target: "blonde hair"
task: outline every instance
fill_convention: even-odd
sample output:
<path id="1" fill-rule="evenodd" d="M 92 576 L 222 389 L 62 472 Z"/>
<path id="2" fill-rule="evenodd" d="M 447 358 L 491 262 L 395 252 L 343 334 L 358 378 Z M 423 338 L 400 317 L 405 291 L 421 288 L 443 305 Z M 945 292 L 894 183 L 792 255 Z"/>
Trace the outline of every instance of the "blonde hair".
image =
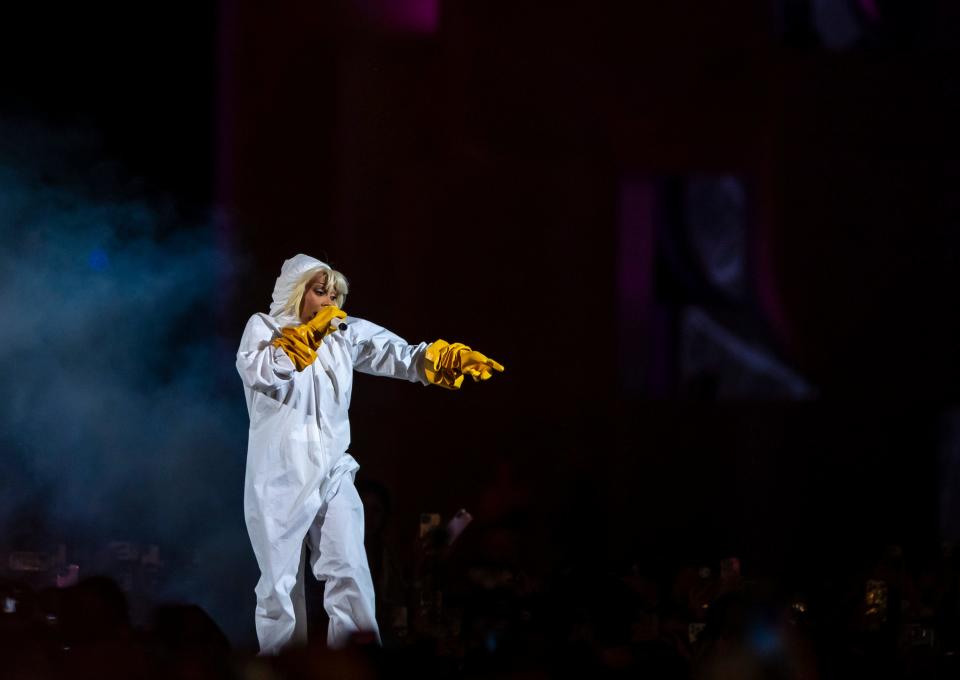
<path id="1" fill-rule="evenodd" d="M 295 318 L 299 317 L 301 304 L 308 285 L 314 278 L 321 274 L 325 275 L 325 286 L 332 286 L 336 294 L 336 306 L 342 308 L 349 290 L 347 279 L 342 273 L 325 266 L 321 266 L 309 270 L 303 274 L 294 287 L 290 297 L 283 309 L 284 314 Z"/>

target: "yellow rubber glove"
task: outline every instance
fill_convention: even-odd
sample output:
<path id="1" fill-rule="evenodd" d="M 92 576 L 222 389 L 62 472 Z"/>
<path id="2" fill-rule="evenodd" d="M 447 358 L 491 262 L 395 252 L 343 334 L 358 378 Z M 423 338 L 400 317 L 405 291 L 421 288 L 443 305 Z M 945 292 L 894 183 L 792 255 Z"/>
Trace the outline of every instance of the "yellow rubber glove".
<path id="1" fill-rule="evenodd" d="M 333 305 L 324 307 L 308 322 L 299 326 L 282 328 L 281 337 L 272 340 L 271 345 L 282 349 L 293 362 L 298 372 L 302 371 L 316 360 L 316 351 L 325 336 L 337 329 L 331 322 L 336 318 L 341 319 L 346 318 L 347 314 Z"/>
<path id="2" fill-rule="evenodd" d="M 502 372 L 505 368 L 497 362 L 461 343 L 450 344 L 441 339 L 428 346 L 425 356 L 424 367 L 427 379 L 433 384 L 449 389 L 459 389 L 463 382 L 465 375 L 469 375 L 476 381 L 487 380 L 492 376 L 494 371 Z"/>

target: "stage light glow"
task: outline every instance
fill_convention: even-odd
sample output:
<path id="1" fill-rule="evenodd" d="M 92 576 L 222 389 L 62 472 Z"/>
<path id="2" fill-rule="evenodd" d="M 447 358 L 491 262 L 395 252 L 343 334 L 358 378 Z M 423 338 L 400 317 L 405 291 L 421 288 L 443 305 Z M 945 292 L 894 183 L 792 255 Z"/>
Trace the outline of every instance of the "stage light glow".
<path id="1" fill-rule="evenodd" d="M 89 267 L 94 271 L 103 272 L 109 267 L 109 258 L 107 252 L 101 248 L 96 248 L 89 253 L 88 260 Z"/>

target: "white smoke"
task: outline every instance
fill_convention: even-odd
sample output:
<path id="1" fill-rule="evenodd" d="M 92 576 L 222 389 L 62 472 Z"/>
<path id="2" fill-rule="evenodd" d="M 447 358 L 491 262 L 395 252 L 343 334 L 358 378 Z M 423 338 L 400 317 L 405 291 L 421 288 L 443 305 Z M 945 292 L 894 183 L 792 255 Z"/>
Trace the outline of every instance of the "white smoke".
<path id="1" fill-rule="evenodd" d="M 239 595 L 223 584 L 223 563 L 236 562 L 247 582 L 253 569 L 242 521 L 242 486 L 247 416 L 233 367 L 233 346 L 216 337 L 217 306 L 228 302 L 220 291 L 231 262 L 216 248 L 212 224 L 183 224 L 172 201 L 151 197 L 100 154 L 98 139 L 82 132 L 55 131 L 35 125 L 0 120 L 0 374 L 4 386 L 0 406 L 0 448 L 4 456 L 5 481 L 0 483 L 0 524 L 9 540 L 23 516 L 37 518 L 42 531 L 58 537 L 81 534 L 86 541 L 131 540 L 154 543 L 200 557 L 200 582 L 192 581 L 195 592 L 171 591 L 171 595 L 205 605 L 220 621 L 237 618 L 237 600 L 252 609 L 251 581 Z M 205 568 L 220 588 L 206 587 L 202 573 Z"/>

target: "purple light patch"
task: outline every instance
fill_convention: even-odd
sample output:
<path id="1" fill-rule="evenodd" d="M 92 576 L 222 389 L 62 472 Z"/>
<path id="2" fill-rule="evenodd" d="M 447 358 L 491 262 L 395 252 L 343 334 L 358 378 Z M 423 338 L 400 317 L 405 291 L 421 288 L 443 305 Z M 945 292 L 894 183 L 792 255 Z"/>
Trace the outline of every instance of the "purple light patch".
<path id="1" fill-rule="evenodd" d="M 872 21 L 880 21 L 880 12 L 876 0 L 859 0 L 859 5 L 862 10 Z"/>
<path id="2" fill-rule="evenodd" d="M 439 0 L 359 0 L 359 4 L 366 13 L 390 29 L 403 32 L 426 33 L 433 33 L 437 31 L 439 23 Z"/>
<path id="3" fill-rule="evenodd" d="M 652 300 L 653 234 L 653 211 L 655 202 L 651 183 L 640 179 L 632 178 L 623 182 L 621 186 L 619 212 L 620 226 L 619 271 L 618 280 L 622 310 L 637 320 L 642 320 L 645 308 Z"/>
<path id="4" fill-rule="evenodd" d="M 661 381 L 658 372 L 658 363 L 648 367 L 646 359 L 651 353 L 656 353 L 662 339 L 656 331 L 653 282 L 656 185 L 648 179 L 641 177 L 627 177 L 621 181 L 619 193 L 618 218 L 619 223 L 618 274 L 617 278 L 619 301 L 621 366 L 632 367 L 619 373 L 624 387 L 629 392 L 639 393 L 646 389 L 655 389 Z"/>

